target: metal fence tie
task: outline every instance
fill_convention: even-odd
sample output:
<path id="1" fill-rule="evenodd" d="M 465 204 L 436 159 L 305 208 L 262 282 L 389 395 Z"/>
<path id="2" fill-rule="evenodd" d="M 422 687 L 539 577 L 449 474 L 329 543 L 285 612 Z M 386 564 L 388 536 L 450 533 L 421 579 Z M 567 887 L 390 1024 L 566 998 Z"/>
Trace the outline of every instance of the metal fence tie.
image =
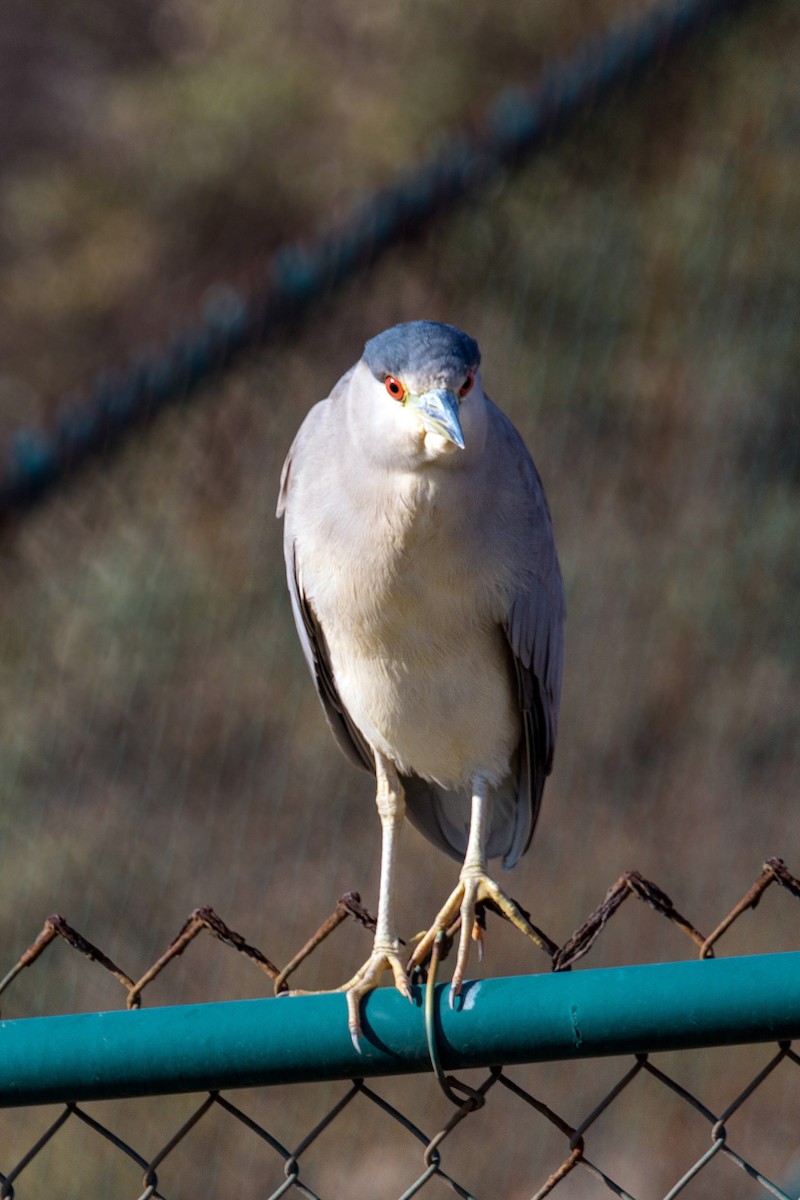
<path id="1" fill-rule="evenodd" d="M 440 930 L 435 939 L 431 954 L 427 983 L 425 985 L 424 1015 L 427 1046 L 432 1067 L 441 1089 L 448 1100 L 460 1109 L 468 1104 L 467 1111 L 472 1111 L 485 1103 L 485 1098 L 478 1092 L 451 1076 L 445 1076 L 441 1063 L 437 1038 L 435 1003 L 435 985 L 442 944 L 447 934 Z M 458 1097 L 452 1089 L 454 1085 L 465 1093 L 467 1100 Z"/>

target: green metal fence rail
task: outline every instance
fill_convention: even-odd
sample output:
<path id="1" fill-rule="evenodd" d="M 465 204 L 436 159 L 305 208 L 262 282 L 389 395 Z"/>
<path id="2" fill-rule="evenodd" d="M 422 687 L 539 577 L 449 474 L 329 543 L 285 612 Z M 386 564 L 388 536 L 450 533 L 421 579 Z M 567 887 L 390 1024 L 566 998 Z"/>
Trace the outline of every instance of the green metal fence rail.
<path id="1" fill-rule="evenodd" d="M 344 997 L 335 993 L 139 1010 L 0 1021 L 0 1103 L 4 1106 L 101 1099 L 421 1072 L 431 1069 L 422 988 L 417 988 L 411 1005 L 393 989 L 379 989 L 365 1002 L 362 1053 L 356 1054 L 349 1037 Z M 800 952 L 681 962 L 471 981 L 454 1009 L 450 1006 L 447 984 L 436 985 L 433 1033 L 442 1067 L 452 1070 L 553 1060 L 787 1040 L 800 1037 Z"/>
<path id="2" fill-rule="evenodd" d="M 429 985 L 435 998 L 431 1005 L 419 986 L 410 1005 L 392 989 L 380 989 L 367 1000 L 362 1053 L 357 1054 L 350 1042 L 343 996 L 330 994 L 0 1022 L 0 1105 L 17 1107 L 57 1102 L 63 1106 L 7 1175 L 0 1174 L 0 1198 L 14 1200 L 14 1184 L 69 1122 L 103 1139 L 144 1172 L 139 1200 L 166 1199 L 156 1172 L 210 1112 L 222 1112 L 268 1145 L 282 1167 L 282 1181 L 269 1193 L 272 1200 L 291 1192 L 321 1200 L 300 1177 L 301 1161 L 317 1140 L 356 1100 L 390 1118 L 423 1146 L 422 1169 L 399 1200 L 419 1194 L 433 1180 L 468 1200 L 474 1196 L 443 1169 L 441 1146 L 465 1118 L 482 1109 L 492 1088 L 511 1096 L 533 1117 L 543 1118 L 567 1140 L 567 1156 L 536 1191 L 533 1200 L 550 1195 L 578 1166 L 614 1196 L 636 1198 L 587 1155 L 586 1134 L 640 1075 L 651 1078 L 699 1114 L 710 1127 L 711 1141 L 664 1197 L 672 1200 L 720 1154 L 768 1194 L 787 1200 L 793 1197 L 732 1145 L 726 1124 L 784 1064 L 800 1065 L 789 1039 L 800 1035 L 800 952 L 786 953 L 571 972 L 470 982 L 456 1007 L 451 1009 L 446 985 Z M 631 1054 L 636 1056 L 578 1125 L 572 1125 L 507 1073 L 514 1064 Z M 648 1057 L 658 1051 L 776 1041 L 779 1046 L 717 1113 Z M 218 1089 L 349 1079 L 349 1086 L 293 1149 Z M 207 1095 L 153 1156 L 143 1155 L 78 1102 L 208 1090 Z M 424 1133 L 402 1110 L 366 1085 L 365 1078 L 427 1071 L 432 1067 L 456 1110 L 434 1137 Z M 478 1087 L 442 1071 L 489 1068 Z"/>

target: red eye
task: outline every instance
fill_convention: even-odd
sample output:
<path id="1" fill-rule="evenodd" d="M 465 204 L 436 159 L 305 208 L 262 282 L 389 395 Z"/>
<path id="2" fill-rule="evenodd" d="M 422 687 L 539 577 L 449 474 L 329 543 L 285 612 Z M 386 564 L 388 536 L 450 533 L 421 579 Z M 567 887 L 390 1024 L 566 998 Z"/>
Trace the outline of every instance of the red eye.
<path id="1" fill-rule="evenodd" d="M 474 382 L 474 374 L 470 371 L 465 381 L 459 390 L 458 396 L 463 397 L 472 389 Z"/>
<path id="2" fill-rule="evenodd" d="M 385 386 L 388 393 L 392 398 L 399 401 L 404 399 L 406 394 L 406 390 L 403 384 L 395 377 L 390 375 L 385 378 Z"/>

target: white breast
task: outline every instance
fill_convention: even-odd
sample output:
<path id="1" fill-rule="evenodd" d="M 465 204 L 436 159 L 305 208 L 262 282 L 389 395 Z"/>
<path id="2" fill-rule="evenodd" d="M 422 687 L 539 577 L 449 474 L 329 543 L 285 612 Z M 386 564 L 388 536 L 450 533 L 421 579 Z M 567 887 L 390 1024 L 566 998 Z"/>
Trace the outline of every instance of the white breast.
<path id="1" fill-rule="evenodd" d="M 451 787 L 466 787 L 478 772 L 495 784 L 508 774 L 510 760 L 521 734 L 510 658 L 501 624 L 503 605 L 496 570 L 472 560 L 459 533 L 468 517 L 462 498 L 444 493 L 431 474 L 409 473 L 391 505 L 376 502 L 344 518 L 340 507 L 332 521 L 320 520 L 301 549 L 301 561 L 315 564 L 310 574 L 303 570 L 303 586 L 324 629 L 340 698 L 369 743 L 394 760 L 400 769 Z M 348 572 L 340 569 L 346 560 L 352 565 Z"/>

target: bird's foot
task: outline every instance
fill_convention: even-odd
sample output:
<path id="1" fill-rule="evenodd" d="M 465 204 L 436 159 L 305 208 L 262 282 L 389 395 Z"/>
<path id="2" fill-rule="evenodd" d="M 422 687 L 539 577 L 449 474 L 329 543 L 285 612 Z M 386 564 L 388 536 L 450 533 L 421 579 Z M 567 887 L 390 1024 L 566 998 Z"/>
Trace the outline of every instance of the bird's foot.
<path id="1" fill-rule="evenodd" d="M 377 987 L 381 976 L 388 969 L 393 975 L 395 987 L 408 1001 L 412 999 L 410 983 L 404 966 L 400 957 L 400 941 L 396 939 L 379 942 L 376 938 L 371 955 L 367 961 L 346 984 L 335 990 L 345 993 L 348 1007 L 348 1024 L 354 1047 L 360 1053 L 359 1040 L 361 1036 L 360 1011 L 360 1000 Z"/>
<path id="2" fill-rule="evenodd" d="M 476 918 L 476 907 L 481 902 L 490 901 L 515 927 L 538 945 L 543 945 L 540 936 L 516 904 L 502 890 L 483 868 L 463 867 L 458 884 L 436 917 L 431 927 L 418 942 L 408 964 L 409 972 L 424 962 L 432 951 L 435 940 L 440 932 L 446 932 L 460 914 L 461 920 L 457 958 L 451 982 L 450 1003 L 460 994 L 469 957 L 470 941 L 477 940 L 481 951 L 481 923 Z"/>

